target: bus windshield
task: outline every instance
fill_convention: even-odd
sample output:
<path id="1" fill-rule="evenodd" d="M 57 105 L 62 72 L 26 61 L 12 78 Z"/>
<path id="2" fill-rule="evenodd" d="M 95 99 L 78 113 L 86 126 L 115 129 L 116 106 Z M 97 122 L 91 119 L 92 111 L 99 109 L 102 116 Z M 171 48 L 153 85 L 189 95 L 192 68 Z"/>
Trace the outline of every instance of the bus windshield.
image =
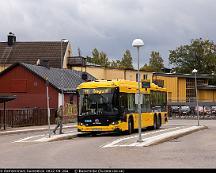
<path id="1" fill-rule="evenodd" d="M 79 94 L 80 94 L 79 109 L 80 110 L 79 113 L 80 116 L 91 115 L 118 115 L 118 92 L 117 88 L 96 88 L 92 89 L 80 89 Z"/>

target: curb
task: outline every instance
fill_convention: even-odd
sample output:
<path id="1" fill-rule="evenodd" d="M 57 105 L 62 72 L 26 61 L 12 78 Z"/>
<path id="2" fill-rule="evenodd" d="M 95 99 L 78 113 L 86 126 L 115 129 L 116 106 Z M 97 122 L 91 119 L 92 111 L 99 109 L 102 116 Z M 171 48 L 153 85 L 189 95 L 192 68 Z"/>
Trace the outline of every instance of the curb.
<path id="1" fill-rule="evenodd" d="M 47 128 L 33 128 L 31 129 L 22 129 L 12 130 L 0 132 L 0 135 L 17 134 L 27 132 L 33 132 L 42 131 L 46 131 L 49 129 Z M 66 126 L 67 125 L 63 126 L 63 129 L 72 128 L 76 128 L 77 126 L 78 125 Z"/>
<path id="2" fill-rule="evenodd" d="M 197 128 L 189 131 L 184 132 L 180 132 L 180 133 L 168 136 L 158 140 L 156 140 L 147 144 L 143 145 L 143 147 L 146 147 L 158 144 L 174 139 L 190 134 L 194 132 L 206 129 L 208 129 L 208 127 L 206 126 L 197 126 Z"/>

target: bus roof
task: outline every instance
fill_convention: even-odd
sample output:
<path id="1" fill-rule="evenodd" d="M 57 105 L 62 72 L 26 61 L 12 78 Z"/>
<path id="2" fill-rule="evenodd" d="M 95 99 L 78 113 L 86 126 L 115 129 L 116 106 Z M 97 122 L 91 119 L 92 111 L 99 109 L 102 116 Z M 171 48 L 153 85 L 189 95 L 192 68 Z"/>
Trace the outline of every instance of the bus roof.
<path id="1" fill-rule="evenodd" d="M 134 81 L 124 80 L 94 80 L 96 81 L 85 82 L 80 84 L 77 88 L 77 89 L 88 88 L 104 88 L 109 87 L 111 88 L 118 87 L 120 88 L 120 92 L 135 93 L 139 92 L 138 91 L 138 82 Z M 150 93 L 150 91 L 162 91 L 166 92 L 166 88 L 162 88 L 153 83 L 151 83 L 151 88 L 149 89 L 140 88 L 140 91 L 143 93 Z M 140 86 L 141 88 L 141 85 Z"/>

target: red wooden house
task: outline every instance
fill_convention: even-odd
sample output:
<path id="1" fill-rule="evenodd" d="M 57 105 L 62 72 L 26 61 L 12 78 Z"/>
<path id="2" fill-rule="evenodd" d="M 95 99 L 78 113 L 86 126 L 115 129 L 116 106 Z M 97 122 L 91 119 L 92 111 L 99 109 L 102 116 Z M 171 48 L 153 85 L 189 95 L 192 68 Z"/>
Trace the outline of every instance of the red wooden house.
<path id="1" fill-rule="evenodd" d="M 15 63 L 0 73 L 0 94 L 11 94 L 16 95 L 16 99 L 12 101 L 7 103 L 7 108 L 19 109 L 28 108 L 47 108 L 47 82 L 48 84 L 49 97 L 50 103 L 49 101 L 50 108 L 56 108 L 62 104 L 62 98 L 64 98 L 65 115 L 75 116 L 77 111 L 77 102 L 76 87 L 81 83 L 85 81 L 83 77 L 84 76 L 82 72 L 71 70 L 66 69 L 52 68 L 48 66 L 34 65 L 23 63 Z M 92 76 L 88 74 L 87 75 L 88 80 L 94 80 L 96 79 Z M 63 92 L 63 97 L 61 96 Z"/>

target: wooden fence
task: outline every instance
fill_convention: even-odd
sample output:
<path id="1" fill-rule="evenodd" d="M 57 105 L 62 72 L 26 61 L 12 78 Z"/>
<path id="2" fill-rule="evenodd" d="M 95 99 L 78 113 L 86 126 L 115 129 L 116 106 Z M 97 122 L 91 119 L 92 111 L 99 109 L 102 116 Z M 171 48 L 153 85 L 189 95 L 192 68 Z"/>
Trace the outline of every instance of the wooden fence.
<path id="1" fill-rule="evenodd" d="M 31 126 L 44 125 L 48 124 L 48 116 L 47 109 L 39 109 L 35 108 L 37 109 L 15 109 L 17 110 L 12 109 L 8 109 L 6 110 L 5 119 L 5 123 L 6 127 L 16 127 Z M 50 123 L 53 124 L 55 123 L 55 109 L 50 109 Z M 0 110 L 0 128 L 4 127 L 4 110 Z"/>

